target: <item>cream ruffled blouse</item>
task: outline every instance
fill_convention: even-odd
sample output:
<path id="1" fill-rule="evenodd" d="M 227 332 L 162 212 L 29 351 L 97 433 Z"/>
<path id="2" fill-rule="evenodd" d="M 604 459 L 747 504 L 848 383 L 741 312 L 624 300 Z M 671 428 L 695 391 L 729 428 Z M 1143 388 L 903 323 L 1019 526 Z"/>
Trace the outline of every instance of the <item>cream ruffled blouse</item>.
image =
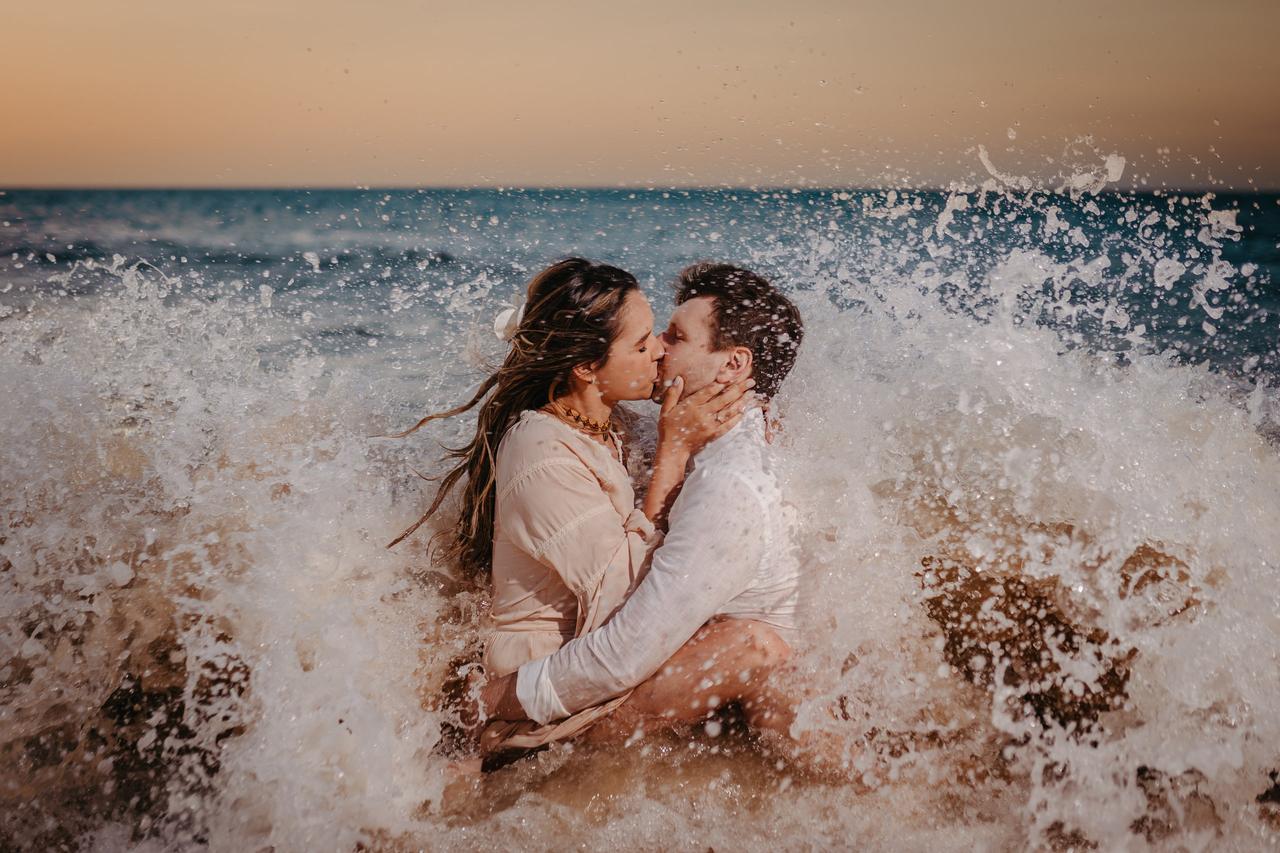
<path id="1" fill-rule="evenodd" d="M 512 673 L 525 663 L 551 654 L 568 641 L 603 625 L 641 581 L 658 538 L 650 522 L 636 506 L 630 477 L 621 459 L 621 445 L 615 433 L 605 445 L 545 412 L 527 410 L 502 439 L 497 454 L 495 533 L 492 568 L 493 597 L 490 616 L 495 627 L 485 647 L 484 664 L 490 677 Z M 626 698 L 625 694 L 554 724 L 491 722 L 481 740 L 486 751 L 532 747 L 574 735 L 611 711 Z"/>

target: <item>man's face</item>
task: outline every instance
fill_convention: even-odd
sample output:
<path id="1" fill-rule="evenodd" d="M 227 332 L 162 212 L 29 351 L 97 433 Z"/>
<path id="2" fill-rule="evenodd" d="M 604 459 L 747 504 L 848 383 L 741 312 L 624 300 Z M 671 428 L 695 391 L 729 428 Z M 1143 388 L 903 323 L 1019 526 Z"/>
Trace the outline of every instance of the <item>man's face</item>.
<path id="1" fill-rule="evenodd" d="M 677 307 L 662 338 L 665 353 L 659 365 L 660 377 L 654 393 L 657 399 L 677 376 L 684 379 L 684 396 L 693 393 L 716 379 L 725 368 L 733 351 L 729 349 L 718 351 L 712 350 L 713 307 L 714 297 L 693 297 Z"/>

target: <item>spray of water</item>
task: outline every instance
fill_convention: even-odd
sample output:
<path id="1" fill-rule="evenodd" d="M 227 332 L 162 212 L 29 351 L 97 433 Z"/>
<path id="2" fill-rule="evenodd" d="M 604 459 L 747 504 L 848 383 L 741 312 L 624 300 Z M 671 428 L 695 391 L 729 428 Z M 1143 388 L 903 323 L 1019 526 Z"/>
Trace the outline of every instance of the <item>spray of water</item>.
<path id="1" fill-rule="evenodd" d="M 1272 344 L 1231 336 L 1244 317 L 1257 317 L 1264 282 L 1226 256 L 1241 229 L 1215 201 L 1097 195 L 1125 166 L 1113 156 L 1045 188 L 1003 172 L 982 152 L 989 179 L 945 193 L 830 194 L 821 212 L 745 259 L 787 280 L 807 320 L 806 350 L 778 405 L 786 420 L 780 443 L 806 576 L 807 634 L 799 662 L 808 686 L 797 729 L 827 731 L 845 745 L 845 779 L 812 779 L 730 735 L 651 740 L 616 750 L 558 747 L 473 785 L 449 786 L 441 743 L 452 721 L 438 693 L 481 636 L 486 594 L 429 561 L 420 544 L 389 553 L 381 545 L 419 510 L 431 445 L 369 439 L 407 420 L 397 384 L 365 340 L 395 342 L 370 325 L 343 327 L 358 346 L 320 351 L 306 336 L 341 312 L 322 299 L 291 315 L 282 304 L 292 284 L 81 258 L 46 292 L 7 305 L 0 327 L 3 526 L 0 530 L 0 750 L 5 764 L 3 838 L 19 847 L 209 846 L 216 849 L 401 847 L 734 846 L 855 843 L 864 846 L 1254 849 L 1278 843 L 1274 772 L 1280 765 L 1280 613 L 1275 606 L 1280 504 Z M 416 407 L 449 402 L 467 384 L 453 363 L 494 355 L 485 324 L 519 279 L 485 271 L 432 288 L 396 281 L 382 323 L 429 337 Z M 308 249 L 298 275 L 319 274 L 330 252 Z"/>

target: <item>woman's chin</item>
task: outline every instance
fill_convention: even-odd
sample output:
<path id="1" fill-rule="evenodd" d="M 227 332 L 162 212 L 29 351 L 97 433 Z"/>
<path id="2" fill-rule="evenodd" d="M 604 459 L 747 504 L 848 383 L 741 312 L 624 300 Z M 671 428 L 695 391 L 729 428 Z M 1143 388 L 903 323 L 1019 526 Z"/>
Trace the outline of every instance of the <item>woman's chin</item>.
<path id="1" fill-rule="evenodd" d="M 660 395 L 665 388 L 664 384 L 659 381 L 659 377 L 655 377 L 649 380 L 629 383 L 623 388 L 601 388 L 602 394 L 607 403 L 612 397 L 613 403 L 646 400 L 653 400 L 655 395 Z"/>
<path id="2" fill-rule="evenodd" d="M 656 380 L 638 386 L 621 399 L 627 401 L 652 400 L 658 387 Z"/>

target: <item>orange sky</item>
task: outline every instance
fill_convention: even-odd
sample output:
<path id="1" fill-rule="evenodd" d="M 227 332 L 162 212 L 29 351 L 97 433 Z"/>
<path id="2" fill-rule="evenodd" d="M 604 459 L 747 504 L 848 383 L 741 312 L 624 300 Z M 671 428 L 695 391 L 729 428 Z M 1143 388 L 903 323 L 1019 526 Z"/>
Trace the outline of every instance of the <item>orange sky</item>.
<path id="1" fill-rule="evenodd" d="M 1120 152 L 1130 162 L 1121 185 L 1280 187 L 1280 1 L 1264 0 L 1125 2 L 1083 0 L 831 2 L 482 2 L 170 0 L 18 3 L 5 3 L 0 78 L 8 82 L 0 147 L 0 186 L 707 185 L 937 185 L 982 175 L 975 147 L 982 143 L 1001 172 L 1047 176 Z"/>

